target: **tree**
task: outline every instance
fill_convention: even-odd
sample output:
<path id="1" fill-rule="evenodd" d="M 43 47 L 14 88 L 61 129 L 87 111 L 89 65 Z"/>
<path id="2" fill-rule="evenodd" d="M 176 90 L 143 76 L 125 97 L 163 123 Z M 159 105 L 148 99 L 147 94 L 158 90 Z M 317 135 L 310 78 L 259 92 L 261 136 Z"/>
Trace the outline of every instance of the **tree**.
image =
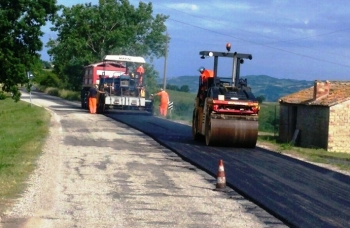
<path id="1" fill-rule="evenodd" d="M 52 67 L 50 63 L 50 62 L 45 61 L 41 60 L 43 70 L 44 69 L 51 69 Z"/>
<path id="2" fill-rule="evenodd" d="M 57 32 L 57 40 L 50 39 L 47 46 L 49 48 L 48 53 L 51 57 L 55 71 L 67 88 L 77 90 L 81 87 L 82 71 L 82 66 L 95 62 L 101 61 L 103 57 L 108 54 L 117 54 L 142 56 L 151 61 L 155 58 L 159 58 L 165 54 L 166 35 L 164 34 L 166 30 L 165 21 L 169 16 L 160 15 L 152 16 L 153 11 L 151 2 L 147 4 L 140 1 L 137 9 L 126 0 L 100 0 L 98 5 L 92 5 L 91 3 L 79 4 L 69 7 L 61 6 L 62 14 L 55 19 L 54 26 L 51 30 Z"/>
<path id="3" fill-rule="evenodd" d="M 166 89 L 170 90 L 179 91 L 179 89 L 177 85 L 175 85 L 167 84 L 166 87 Z"/>
<path id="4" fill-rule="evenodd" d="M 51 20 L 57 11 L 56 0 L 0 0 L 0 29 L 1 33 L 0 44 L 0 81 L 3 85 L 2 90 L 7 92 L 11 92 L 15 101 L 19 100 L 21 95 L 19 91 L 18 85 L 22 85 L 28 82 L 26 72 L 30 70 L 33 65 L 36 64 L 40 57 L 38 53 L 42 48 L 43 45 L 40 38 L 43 34 L 41 27 L 45 25 L 47 21 Z"/>
<path id="5" fill-rule="evenodd" d="M 257 97 L 256 98 L 260 104 L 264 102 L 262 101 L 265 101 L 265 96 L 261 95 Z"/>
<path id="6" fill-rule="evenodd" d="M 180 87 L 180 91 L 185 92 L 189 92 L 190 90 L 188 85 L 183 85 Z"/>
<path id="7" fill-rule="evenodd" d="M 158 88 L 157 82 L 158 76 L 159 78 L 159 74 L 156 70 L 155 72 L 153 65 L 147 64 L 144 65 L 145 70 L 145 74 L 144 76 L 146 80 L 145 82 L 146 86 L 146 93 L 147 98 L 150 94 L 153 94 L 157 92 L 159 87 Z"/>

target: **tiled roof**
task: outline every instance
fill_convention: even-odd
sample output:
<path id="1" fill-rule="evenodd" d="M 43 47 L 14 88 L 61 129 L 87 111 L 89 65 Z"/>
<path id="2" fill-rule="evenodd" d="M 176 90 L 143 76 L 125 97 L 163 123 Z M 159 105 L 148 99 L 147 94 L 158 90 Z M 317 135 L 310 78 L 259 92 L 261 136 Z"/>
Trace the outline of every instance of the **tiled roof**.
<path id="1" fill-rule="evenodd" d="M 279 103 L 300 104 L 308 105 L 331 106 L 341 103 L 345 101 L 350 100 L 350 81 L 330 81 L 330 89 L 329 94 L 314 100 L 313 95 L 314 97 L 314 86 L 297 92 L 292 94 L 287 95 L 279 99 Z"/>

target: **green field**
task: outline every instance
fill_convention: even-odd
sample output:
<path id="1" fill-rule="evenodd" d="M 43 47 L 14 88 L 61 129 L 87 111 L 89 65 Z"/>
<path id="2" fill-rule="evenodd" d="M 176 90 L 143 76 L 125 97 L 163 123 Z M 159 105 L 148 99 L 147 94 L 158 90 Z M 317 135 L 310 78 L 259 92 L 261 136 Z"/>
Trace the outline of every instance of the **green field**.
<path id="1" fill-rule="evenodd" d="M 196 94 L 190 93 L 182 92 L 171 90 L 167 90 L 169 97 L 170 101 L 174 102 L 174 108 L 172 112 L 171 110 L 171 119 L 188 121 L 188 123 L 191 123 L 192 119 L 193 109 L 194 111 L 194 105 Z"/>
<path id="2" fill-rule="evenodd" d="M 31 107 L 27 102 L 20 101 L 16 103 L 10 98 L 4 100 L 0 100 L 0 124 L 1 128 L 0 135 L 0 209 L 11 203 L 11 199 L 13 199 L 21 193 L 25 186 L 25 182 L 30 174 L 35 168 L 37 159 L 40 155 L 42 151 L 42 147 L 49 129 L 50 113 L 43 108 L 34 106 Z"/>

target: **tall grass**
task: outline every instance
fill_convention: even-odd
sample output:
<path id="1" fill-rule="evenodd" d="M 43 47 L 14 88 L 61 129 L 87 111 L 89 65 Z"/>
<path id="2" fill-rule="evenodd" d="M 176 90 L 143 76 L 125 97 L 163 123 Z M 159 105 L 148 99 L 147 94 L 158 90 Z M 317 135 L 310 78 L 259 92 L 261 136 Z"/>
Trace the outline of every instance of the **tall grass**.
<path id="1" fill-rule="evenodd" d="M 44 108 L 33 106 L 32 107 L 26 102 L 20 101 L 16 103 L 12 99 L 8 98 L 4 100 L 0 100 L 0 124 L 1 128 L 0 135 L 0 210 L 10 203 L 9 199 L 13 199 L 20 194 L 25 186 L 25 181 L 36 166 L 36 160 L 41 153 L 43 144 L 49 128 L 50 115 Z"/>
<path id="2" fill-rule="evenodd" d="M 80 93 L 78 92 L 62 89 L 61 89 L 50 87 L 44 89 L 44 92 L 50 95 L 59 97 L 67 100 L 74 101 L 79 101 L 80 99 Z"/>
<path id="3" fill-rule="evenodd" d="M 278 103 L 276 102 L 265 102 L 261 104 L 260 103 L 259 120 L 259 131 L 273 133 L 277 135 L 278 134 L 279 124 L 279 117 L 280 107 Z"/>
<path id="4" fill-rule="evenodd" d="M 192 119 L 192 115 L 193 113 L 196 94 L 190 93 L 171 90 L 167 90 L 168 94 L 169 92 L 169 97 L 170 101 L 174 102 L 174 108 L 171 112 L 171 119 L 188 121 L 190 123 Z"/>

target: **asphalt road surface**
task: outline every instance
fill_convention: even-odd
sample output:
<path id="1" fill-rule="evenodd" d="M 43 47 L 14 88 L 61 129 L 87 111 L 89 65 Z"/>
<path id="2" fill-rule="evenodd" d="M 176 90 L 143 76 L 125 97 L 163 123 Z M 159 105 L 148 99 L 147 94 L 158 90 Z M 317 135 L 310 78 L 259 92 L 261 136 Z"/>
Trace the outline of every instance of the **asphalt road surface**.
<path id="1" fill-rule="evenodd" d="M 42 154 L 37 163 L 37 168 L 28 181 L 28 188 L 11 208 L 7 208 L 4 214 L 0 216 L 0 227 L 6 228 L 21 227 L 51 227 L 55 228 L 78 227 L 182 227 L 200 228 L 227 227 L 249 227 L 253 228 L 264 227 L 287 227 L 284 223 L 277 219 L 265 210 L 245 198 L 228 187 L 226 192 L 214 191 L 216 178 L 203 171 L 180 157 L 147 135 L 120 122 L 103 115 L 90 114 L 85 110 L 80 109 L 79 104 L 74 103 L 38 93 L 32 93 L 32 103 L 45 107 L 52 113 L 50 132 Z M 184 133 L 187 128 L 180 125 L 172 125 L 167 121 L 152 117 L 140 117 L 130 116 L 124 117 L 146 129 L 150 127 L 157 131 L 157 140 L 168 141 L 170 146 L 182 145 L 183 151 L 205 161 L 205 156 L 194 149 L 200 150 L 201 145 L 182 143 L 189 139 Z M 207 161 L 207 169 L 218 169 L 217 158 L 213 157 Z M 173 138 L 165 134 L 171 126 L 178 128 L 174 130 Z M 22 100 L 30 101 L 28 94 L 23 93 Z M 249 183 L 254 188 L 260 188 L 261 184 Z M 225 166 L 230 169 L 228 162 Z"/>
<path id="2" fill-rule="evenodd" d="M 219 159 L 223 159 L 225 167 L 226 176 L 228 185 L 291 226 L 300 227 L 350 227 L 350 176 L 339 173 L 273 152 L 257 147 L 255 149 L 212 147 L 205 146 L 204 142 L 193 142 L 191 134 L 191 127 L 186 125 L 150 116 L 135 116 L 122 114 L 118 112 L 110 112 L 108 116 L 131 126 L 145 133 L 176 153 L 187 161 L 215 176 L 217 172 L 217 164 Z"/>

